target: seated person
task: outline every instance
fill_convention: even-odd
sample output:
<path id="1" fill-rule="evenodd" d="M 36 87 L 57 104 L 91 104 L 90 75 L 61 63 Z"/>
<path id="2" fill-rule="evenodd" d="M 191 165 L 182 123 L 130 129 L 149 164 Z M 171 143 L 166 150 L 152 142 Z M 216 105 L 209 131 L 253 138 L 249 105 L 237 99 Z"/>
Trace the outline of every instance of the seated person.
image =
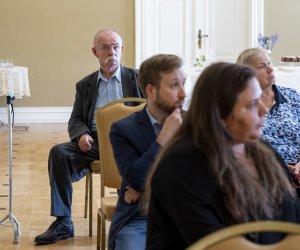
<path id="1" fill-rule="evenodd" d="M 195 86 L 190 107 L 183 120 L 182 124 L 166 147 L 161 152 L 152 168 L 146 187 L 144 205 L 148 210 L 148 220 L 146 250 L 162 249 L 184 249 L 197 240 L 215 231 L 231 225 L 245 222 L 263 220 L 280 220 L 300 223 L 300 204 L 295 195 L 295 191 L 288 180 L 286 166 L 278 154 L 267 144 L 260 140 L 262 126 L 264 121 L 264 117 L 268 110 L 262 101 L 262 91 L 253 69 L 242 65 L 227 63 L 216 63 L 206 68 L 200 76 Z M 254 234 L 253 241 L 260 243 L 273 243 L 281 239 L 282 235 L 273 233 Z"/>
<path id="2" fill-rule="evenodd" d="M 93 54 L 99 60 L 99 69 L 85 77 L 76 84 L 76 93 L 72 113 L 68 125 L 68 129 L 70 141 L 56 145 L 50 150 L 48 164 L 48 168 L 51 190 L 51 215 L 57 218 L 45 232 L 35 237 L 35 242 L 39 244 L 47 244 L 56 242 L 60 240 L 70 238 L 74 236 L 74 230 L 71 211 L 72 201 L 72 183 L 79 180 L 85 176 L 87 169 L 92 161 L 99 159 L 99 153 L 94 112 L 97 109 L 114 100 L 126 97 L 141 97 L 138 86 L 136 76 L 136 70 L 124 67 L 120 63 L 123 48 L 121 36 L 112 30 L 106 29 L 97 32 L 94 38 L 94 45 L 92 49 Z"/>
<path id="3" fill-rule="evenodd" d="M 255 71 L 257 79 L 258 79 L 263 92 L 262 101 L 269 109 L 269 111 L 266 115 L 262 130 L 263 134 L 262 138 L 271 144 L 275 150 L 279 153 L 288 165 L 290 169 L 296 176 L 299 181 L 300 179 L 300 173 L 299 175 L 300 165 L 299 161 L 300 159 L 300 95 L 295 89 L 284 87 L 277 85 L 272 64 L 269 55 L 264 49 L 258 48 L 252 48 L 244 51 L 240 54 L 237 60 L 237 63 L 251 66 Z"/>
<path id="4" fill-rule="evenodd" d="M 174 55 L 159 54 L 149 58 L 142 63 L 140 67 L 138 79 L 140 87 L 147 100 L 147 104 L 145 108 L 113 124 L 110 133 L 110 138 L 114 154 L 119 172 L 122 178 L 122 182 L 117 205 L 110 228 L 108 248 L 118 250 L 144 250 L 146 239 L 146 216 L 142 215 L 139 209 L 138 202 L 140 196 L 144 189 L 146 177 L 153 162 L 158 152 L 171 138 L 182 122 L 181 111 L 185 98 L 184 84 L 185 80 L 185 76 L 182 69 L 182 59 Z"/>

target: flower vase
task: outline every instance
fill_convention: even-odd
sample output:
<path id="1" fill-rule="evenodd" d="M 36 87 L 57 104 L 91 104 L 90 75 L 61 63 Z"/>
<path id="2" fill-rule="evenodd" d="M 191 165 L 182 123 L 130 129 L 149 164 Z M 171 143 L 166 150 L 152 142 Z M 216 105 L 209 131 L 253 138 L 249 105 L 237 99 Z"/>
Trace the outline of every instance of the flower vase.
<path id="1" fill-rule="evenodd" d="M 265 48 L 269 56 L 271 56 L 272 50 L 272 41 L 271 40 L 267 40 L 267 42 Z"/>
<path id="2" fill-rule="evenodd" d="M 196 55 L 193 65 L 194 70 L 199 71 L 201 71 L 206 65 L 206 57 L 204 53 L 200 53 L 203 51 L 199 50 L 196 53 Z"/>

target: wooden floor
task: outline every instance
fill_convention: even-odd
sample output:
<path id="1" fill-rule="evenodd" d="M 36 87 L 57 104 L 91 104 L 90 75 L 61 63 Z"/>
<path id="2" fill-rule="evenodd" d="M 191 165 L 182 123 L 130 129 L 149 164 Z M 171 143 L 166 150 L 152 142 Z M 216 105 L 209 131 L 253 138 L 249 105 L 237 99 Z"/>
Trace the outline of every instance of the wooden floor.
<path id="1" fill-rule="evenodd" d="M 67 128 L 66 124 L 29 124 L 29 131 L 24 131 L 13 130 L 13 154 L 13 198 L 12 211 L 19 222 L 21 231 L 21 235 L 19 244 L 13 244 L 13 231 L 11 222 L 8 219 L 4 224 L 0 225 L 0 250 L 23 249 L 42 249 L 40 250 L 53 249 L 61 250 L 70 249 L 87 249 L 96 249 L 96 201 L 100 194 L 100 177 L 94 174 L 93 234 L 92 238 L 88 236 L 88 218 L 83 218 L 84 208 L 85 179 L 73 184 L 73 204 L 72 208 L 75 233 L 75 237 L 71 239 L 65 240 L 49 245 L 35 245 L 34 240 L 35 236 L 45 231 L 53 220 L 53 217 L 49 216 L 50 200 L 50 193 L 47 164 L 49 149 L 55 144 L 68 141 Z M 5 217 L 9 211 L 8 197 L 2 197 L 9 194 L 8 181 L 8 132 L 4 127 L 0 127 L 0 134 L 0 219 Z"/>

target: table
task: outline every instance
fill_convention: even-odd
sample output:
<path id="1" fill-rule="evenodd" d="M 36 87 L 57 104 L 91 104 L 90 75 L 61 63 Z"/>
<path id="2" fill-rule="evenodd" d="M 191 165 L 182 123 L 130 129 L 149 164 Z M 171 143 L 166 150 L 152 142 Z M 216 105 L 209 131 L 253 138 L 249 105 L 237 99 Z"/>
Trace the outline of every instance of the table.
<path id="1" fill-rule="evenodd" d="M 12 224 L 14 234 L 14 238 L 13 243 L 18 244 L 20 239 L 20 235 L 21 235 L 19 223 L 12 211 L 13 206 L 12 205 L 13 196 L 12 195 L 12 170 L 13 166 L 12 159 L 12 126 L 13 122 L 12 119 L 13 101 L 15 98 L 21 98 L 24 96 L 30 96 L 29 84 L 28 75 L 28 69 L 25 67 L 15 66 L 17 67 L 5 68 L 0 68 L 0 96 L 6 95 L 7 104 L 7 108 L 8 122 L 7 126 L 9 130 L 8 137 L 8 167 L 9 189 L 9 213 L 0 220 L 0 224 L 5 223 L 8 219 Z"/>
<path id="2" fill-rule="evenodd" d="M 24 96 L 30 96 L 29 84 L 28 73 L 28 67 L 15 66 L 11 68 L 0 68 L 0 96 L 12 96 L 17 98 L 21 98 Z"/>
<path id="3" fill-rule="evenodd" d="M 10 96 L 14 98 L 21 98 L 24 96 L 30 96 L 29 82 L 28 75 L 28 69 L 27 67 L 17 66 L 13 66 L 15 67 L 5 68 L 0 68 L 0 96 Z M 26 130 L 29 128 L 26 126 L 16 126 L 15 125 L 14 130 Z M 4 125 L 7 126 L 7 125 L 0 117 L 0 125 Z"/>
<path id="4" fill-rule="evenodd" d="M 294 88 L 295 89 L 300 93 L 300 70 L 299 70 L 292 72 L 287 72 L 274 68 L 275 75 L 276 79 L 276 84 L 280 85 L 281 86 Z"/>

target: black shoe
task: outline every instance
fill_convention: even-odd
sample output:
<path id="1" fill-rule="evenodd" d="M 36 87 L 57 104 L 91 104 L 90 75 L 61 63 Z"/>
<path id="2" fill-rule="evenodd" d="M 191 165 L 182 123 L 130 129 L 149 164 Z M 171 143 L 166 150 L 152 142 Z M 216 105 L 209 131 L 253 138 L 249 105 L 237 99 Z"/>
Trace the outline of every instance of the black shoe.
<path id="1" fill-rule="evenodd" d="M 74 237 L 74 229 L 72 221 L 70 225 L 65 224 L 61 219 L 56 219 L 45 232 L 37 236 L 36 237 L 34 241 L 35 242 L 39 244 L 48 244 L 56 242 L 60 240 L 69 238 Z"/>

